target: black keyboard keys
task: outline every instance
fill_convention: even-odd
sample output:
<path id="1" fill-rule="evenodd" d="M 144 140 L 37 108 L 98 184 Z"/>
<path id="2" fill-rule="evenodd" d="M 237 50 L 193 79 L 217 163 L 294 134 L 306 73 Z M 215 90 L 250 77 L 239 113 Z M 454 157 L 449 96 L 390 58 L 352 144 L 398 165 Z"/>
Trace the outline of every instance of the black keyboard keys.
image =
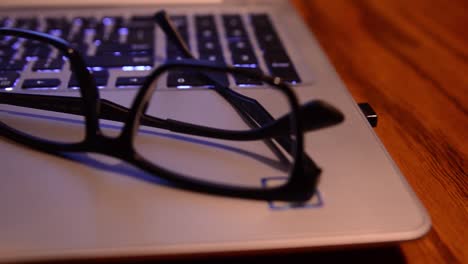
<path id="1" fill-rule="evenodd" d="M 33 63 L 33 71 L 60 71 L 62 68 L 64 64 L 64 60 L 61 58 L 57 58 L 53 59 L 39 59 Z"/>
<path id="2" fill-rule="evenodd" d="M 105 68 L 128 67 L 134 67 L 139 66 L 148 67 L 152 67 L 154 63 L 153 56 L 90 56 L 85 58 L 88 67 L 101 67 Z"/>
<path id="3" fill-rule="evenodd" d="M 118 56 L 123 55 L 153 55 L 153 45 L 149 43 L 132 44 L 114 43 L 104 43 L 97 47 L 96 55 L 114 55 Z"/>
<path id="4" fill-rule="evenodd" d="M 2 90 L 9 89 L 13 88 L 17 79 L 19 78 L 19 74 L 15 72 L 0 72 L 0 89 Z"/>
<path id="5" fill-rule="evenodd" d="M 195 17 L 195 25 L 196 35 L 198 50 L 200 58 L 206 58 L 209 60 L 224 63 L 224 60 L 220 42 L 215 23 L 214 16 L 210 15 L 200 15 Z"/>
<path id="6" fill-rule="evenodd" d="M 224 64 L 224 59 L 213 15 L 196 15 L 194 18 L 198 51 L 200 59 Z M 183 88 L 194 87 L 210 87 L 217 85 L 228 86 L 228 82 L 227 75 L 223 73 L 210 73 L 206 75 L 203 75 L 197 72 L 189 71 L 171 71 L 168 76 L 168 87 L 175 87 Z M 179 50 L 175 50 L 175 47 L 168 47 L 168 56 L 178 56 L 183 57 Z M 179 22 L 179 29 L 180 27 L 185 32 L 187 27 L 184 22 Z M 187 34 L 183 32 L 182 35 Z"/>
<path id="7" fill-rule="evenodd" d="M 107 84 L 109 76 L 109 72 L 107 70 L 103 70 L 101 71 L 92 71 L 92 74 L 96 83 L 97 86 L 100 87 L 105 87 Z M 79 86 L 78 80 L 77 80 L 75 75 L 73 74 L 70 79 L 69 84 L 68 82 L 68 87 L 72 89 L 76 89 L 80 87 Z"/>
<path id="8" fill-rule="evenodd" d="M 0 71 L 21 71 L 26 66 L 27 62 L 27 61 L 23 59 L 15 60 L 6 60 L 2 61 L 0 57 Z"/>
<path id="9" fill-rule="evenodd" d="M 187 17 L 183 16 L 171 16 L 170 18 L 174 26 L 176 27 L 177 31 L 187 45 L 190 50 L 190 44 L 188 34 L 188 26 Z M 183 54 L 176 44 L 174 44 L 170 39 L 166 37 L 166 58 L 171 60 L 175 60 L 180 59 L 184 57 Z"/>
<path id="10" fill-rule="evenodd" d="M 128 31 L 127 43 L 132 44 L 148 44 L 153 45 L 154 43 L 154 28 L 152 27 L 130 27 L 129 26 Z"/>
<path id="11" fill-rule="evenodd" d="M 247 33 L 243 23 L 240 15 L 223 15 L 222 18 L 227 40 L 232 56 L 232 62 L 235 66 L 246 67 L 258 67 L 258 61 L 256 57 Z"/>
<path id="12" fill-rule="evenodd" d="M 280 78 L 287 82 L 293 83 L 300 82 L 300 79 L 291 61 L 288 56 L 284 53 L 279 52 L 277 53 L 268 53 L 264 54 L 265 63 L 273 76 L 281 77 Z"/>
<path id="13" fill-rule="evenodd" d="M 154 63 L 154 47 L 155 43 L 154 28 L 154 22 L 150 23 L 148 17 L 133 17 L 128 20 L 118 17 L 104 17 L 100 20 L 96 21 L 85 18 L 77 18 L 82 22 L 84 27 L 88 28 L 92 26 L 96 33 L 94 39 L 93 45 L 95 49 L 88 50 L 89 54 L 85 58 L 88 67 L 112 68 L 131 67 L 153 67 Z"/>
<path id="14" fill-rule="evenodd" d="M 6 47 L 0 47 L 0 58 L 11 58 L 14 53 L 15 55 L 16 51 L 14 49 Z"/>
<path id="15" fill-rule="evenodd" d="M 209 85 L 209 79 L 197 72 L 191 71 L 173 70 L 168 73 L 167 82 L 167 86 L 170 87 L 186 88 L 195 87 L 204 87 Z M 190 44 L 189 40 L 188 21 L 186 16 L 171 16 L 170 18 L 173 24 L 184 41 L 190 50 Z M 166 38 L 166 49 L 167 59 L 172 60 L 176 60 L 184 58 L 184 55 L 178 47 L 168 38 Z M 199 48 L 203 49 L 204 44 L 202 40 L 197 39 L 198 44 Z M 216 44 L 212 43 L 207 45 L 206 50 L 211 50 Z M 198 20 L 195 21 L 200 21 L 201 16 L 198 16 Z M 207 27 L 209 27 L 210 22 L 208 21 Z"/>
<path id="16" fill-rule="evenodd" d="M 58 88 L 56 87 L 60 86 L 60 81 L 59 79 L 49 78 L 45 78 L 43 79 L 28 79 L 24 80 L 22 87 L 24 89 L 31 89 L 50 88 Z"/>
<path id="17" fill-rule="evenodd" d="M 259 71 L 258 61 L 244 25 L 244 24 L 240 15 L 223 15 L 222 18 L 228 44 L 231 54 L 232 64 L 239 67 L 244 67 L 252 69 L 254 71 Z M 259 82 L 239 75 L 234 75 L 234 78 L 237 85 L 256 85 L 260 84 Z"/>
<path id="18" fill-rule="evenodd" d="M 144 82 L 146 78 L 145 76 L 142 76 L 138 77 L 121 77 L 117 78 L 116 82 L 116 86 L 120 88 L 131 87 L 137 86 L 141 86 Z"/>
<path id="19" fill-rule="evenodd" d="M 32 30 L 37 30 L 37 29 L 39 25 L 39 20 L 36 18 L 28 18 L 24 17 L 26 18 L 18 18 L 17 17 L 16 22 L 14 25 L 15 28 L 27 29 Z"/>
<path id="20" fill-rule="evenodd" d="M 232 53 L 232 61 L 234 65 L 242 67 L 257 68 L 258 66 L 258 62 L 255 55 L 252 51 L 246 51 L 244 52 L 238 52 Z"/>
<path id="21" fill-rule="evenodd" d="M 121 38 L 121 33 L 120 29 L 123 28 L 124 21 L 123 17 L 117 16 L 107 16 L 102 19 L 103 23 L 106 27 L 105 33 L 103 38 L 102 41 L 104 43 L 119 43 Z M 128 28 L 127 31 L 125 32 L 128 32 Z"/>
<path id="22" fill-rule="evenodd" d="M 67 18 L 63 17 L 47 17 L 46 19 L 45 17 L 46 28 L 45 32 L 49 34 L 53 35 L 57 37 L 66 39 L 69 35 L 71 27 L 71 25 Z"/>
<path id="23" fill-rule="evenodd" d="M 29 45 L 31 46 L 24 45 L 25 51 L 24 49 L 23 57 L 27 58 L 28 57 L 48 58 L 52 51 L 52 49 L 51 48 L 45 45 Z"/>
<path id="24" fill-rule="evenodd" d="M 245 86 L 262 85 L 263 83 L 262 81 L 255 79 L 253 79 L 245 75 L 240 75 L 236 74 L 238 75 L 234 75 L 235 80 L 237 85 L 241 86 Z M 262 71 L 258 68 L 245 68 L 248 70 L 259 73 Z"/>
<path id="25" fill-rule="evenodd" d="M 143 15 L 138 15 L 136 16 L 132 16 L 129 21 L 128 26 L 133 27 L 154 27 L 155 24 L 154 17 L 150 15 L 147 16 Z"/>
<path id="26" fill-rule="evenodd" d="M 198 87 L 212 87 L 215 85 L 220 85 L 224 87 L 228 87 L 229 85 L 228 80 L 226 74 L 212 72 L 203 74 L 195 71 L 172 71 L 168 74 L 167 85 L 169 87 L 185 88 Z"/>
<path id="27" fill-rule="evenodd" d="M 272 75 L 279 77 L 288 82 L 293 83 L 299 83 L 301 80 L 281 41 L 267 14 L 255 14 L 250 16 L 252 26 L 260 48 L 262 50 L 265 63 Z"/>
<path id="28" fill-rule="evenodd" d="M 99 87 L 107 86 L 109 76 L 108 68 L 119 68 L 125 71 L 135 71 L 148 70 L 154 66 L 155 46 L 155 24 L 151 14 L 128 17 L 111 15 L 105 16 L 82 16 L 71 19 L 62 16 L 46 17 L 0 18 L 0 25 L 39 30 L 67 40 L 83 55 L 88 67 L 94 72 Z M 202 14 L 198 13 L 192 16 L 179 15 L 170 17 L 181 36 L 199 59 L 206 60 L 222 65 L 228 62 L 238 67 L 244 67 L 256 71 L 261 71 L 261 66 L 270 73 L 292 83 L 300 82 L 300 78 L 268 14 L 253 14 L 246 16 L 234 13 L 228 14 Z M 69 69 L 64 69 L 65 61 L 58 56 L 55 49 L 35 41 L 25 41 L 16 37 L 0 37 L 0 73 L 1 89 L 11 89 L 18 82 L 23 70 L 32 71 L 34 75 L 23 76 L 28 80 L 19 82 L 23 89 L 45 88 L 56 88 L 60 86 L 59 74 L 67 73 Z M 174 70 L 168 73 L 167 86 L 184 88 L 193 87 L 212 87 L 216 83 L 225 86 L 229 85 L 227 74 L 217 73 L 200 74 L 192 71 L 188 72 Z M 134 75 L 124 74 L 131 77 L 122 77 L 117 69 L 116 82 L 110 86 L 123 87 L 140 86 L 144 79 L 140 73 Z M 178 47 L 169 41 L 166 45 L 166 54 L 168 59 L 179 59 L 184 57 Z M 235 83 L 240 86 L 260 85 L 260 82 L 241 76 L 234 76 Z M 73 79 L 69 81 L 69 87 L 77 87 L 77 81 Z"/>

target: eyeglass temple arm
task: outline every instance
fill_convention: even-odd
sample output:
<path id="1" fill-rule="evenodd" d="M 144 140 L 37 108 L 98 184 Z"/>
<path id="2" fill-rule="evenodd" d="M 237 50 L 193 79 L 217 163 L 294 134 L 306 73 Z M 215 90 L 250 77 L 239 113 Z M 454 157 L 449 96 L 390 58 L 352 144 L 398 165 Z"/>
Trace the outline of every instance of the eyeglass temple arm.
<path id="1" fill-rule="evenodd" d="M 196 59 L 195 57 L 190 51 L 186 43 L 182 39 L 181 35 L 171 22 L 167 14 L 164 10 L 162 10 L 155 13 L 154 18 L 157 23 L 161 28 L 172 43 L 172 44 L 176 45 L 179 50 L 184 53 L 184 58 Z"/>
<path id="2" fill-rule="evenodd" d="M 252 131 L 245 132 L 239 131 L 229 131 L 200 126 L 169 119 L 162 119 L 146 115 L 141 118 L 141 125 L 170 130 L 176 132 L 206 137 L 235 140 L 253 140 L 290 134 L 289 128 L 290 116 L 286 114 L 270 124 Z M 45 95 L 19 94 L 10 93 L 2 93 L 0 96 L 0 104 L 6 104 L 49 111 L 78 115 L 83 115 L 83 103 L 80 97 L 72 97 Z M 300 109 L 302 116 L 308 116 L 309 122 L 306 122 L 305 130 L 310 131 L 315 130 L 341 122 L 344 117 L 331 106 L 321 101 L 315 101 L 303 105 Z M 99 118 L 113 121 L 126 122 L 129 112 L 128 108 L 122 106 L 105 99 L 99 99 L 101 104 Z"/>
<path id="3" fill-rule="evenodd" d="M 221 85 L 216 80 L 216 78 L 210 78 L 209 74 L 205 74 L 202 76 L 214 83 L 214 90 L 220 94 L 240 115 L 243 120 L 252 128 L 257 128 L 270 123 L 273 119 L 269 113 L 254 99 L 244 96 Z M 172 44 L 176 45 L 179 50 L 183 53 L 184 57 L 192 59 L 196 59 L 181 36 L 178 31 L 171 22 L 167 14 L 163 9 L 154 15 L 154 19 L 165 33 Z"/>
<path id="4" fill-rule="evenodd" d="M 216 82 L 216 78 L 212 78 L 206 73 L 208 79 L 216 84 L 214 88 L 224 98 L 243 115 L 247 116 L 251 119 L 255 120 L 259 125 L 264 126 L 272 122 L 274 119 L 266 109 L 256 100 L 236 92 L 223 86 Z M 190 51 L 188 47 L 176 28 L 172 24 L 166 12 L 163 10 L 156 13 L 154 17 L 156 21 L 171 41 L 174 44 L 182 51 L 185 57 L 192 59 L 197 59 Z M 340 111 L 334 108 L 330 105 L 327 105 L 327 109 L 333 109 L 333 116 L 329 122 L 324 119 L 329 116 L 323 111 L 320 113 L 324 114 L 324 118 L 320 118 L 320 122 L 315 122 L 318 120 L 302 120 L 306 130 L 311 130 L 311 128 L 317 129 L 328 126 L 334 125 L 341 122 L 343 120 L 343 116 Z M 319 113 L 313 113 L 307 110 L 309 116 L 315 116 Z M 285 128 L 289 128 L 288 124 Z M 285 123 L 284 121 L 279 123 Z"/>
<path id="5" fill-rule="evenodd" d="M 177 47 L 183 54 L 185 58 L 196 59 L 181 36 L 178 31 L 171 22 L 167 14 L 164 10 L 162 10 L 157 12 L 154 16 L 155 20 L 164 32 L 171 43 L 177 46 Z M 248 103 L 243 104 L 239 103 L 243 100 L 239 93 L 233 92 L 227 92 L 223 89 L 216 88 L 220 85 L 216 85 L 216 81 L 212 80 L 215 84 L 215 90 L 219 92 L 223 98 L 227 100 L 236 110 L 240 115 L 243 120 L 251 127 L 258 127 L 252 119 L 252 117 L 249 113 L 257 112 L 257 106 L 249 107 L 251 109 L 244 109 L 245 106 L 254 103 L 251 99 Z M 233 97 L 236 95 L 239 95 L 237 99 Z"/>
<path id="6" fill-rule="evenodd" d="M 233 106 L 247 124 L 252 127 L 259 127 L 252 119 L 256 120 L 256 118 L 265 121 L 269 119 L 271 122 L 271 117 L 269 114 L 257 101 L 242 95 L 229 89 L 225 89 L 222 85 L 216 85 L 216 79 L 208 76 L 204 76 L 215 83 L 215 90 Z M 196 59 L 190 50 L 178 31 L 171 22 L 167 14 L 164 10 L 161 10 L 156 13 L 154 17 L 156 21 L 169 39 L 172 44 L 176 45 L 178 49 L 182 52 L 185 58 Z M 266 122 L 257 122 L 261 124 Z M 259 117 L 263 115 L 263 119 Z"/>
<path id="7" fill-rule="evenodd" d="M 214 89 L 236 109 L 247 123 L 253 127 L 266 126 L 275 120 L 265 108 L 256 100 L 236 92 L 219 84 L 216 80 L 216 78 L 211 78 L 208 72 L 205 77 L 207 78 L 215 84 Z M 158 12 L 153 16 L 158 24 L 166 34 L 173 44 L 177 46 L 184 56 L 191 59 L 197 59 L 190 51 L 188 47 L 176 28 L 172 24 L 166 12 L 163 10 Z M 333 112 L 332 116 L 325 114 L 325 111 L 321 111 L 314 113 L 311 111 L 306 111 L 307 113 L 301 116 L 311 117 L 321 113 L 324 114 L 323 118 L 314 118 L 301 120 L 305 126 L 304 130 L 313 130 L 337 124 L 343 120 L 343 115 L 336 109 L 329 105 L 327 105 L 327 109 Z M 302 108 L 312 109 L 311 105 L 307 105 Z M 286 125 L 286 120 L 277 123 Z M 289 121 L 288 124 L 284 129 L 289 129 Z M 327 117 L 332 117 L 328 122 L 326 119 Z"/>
<path id="8" fill-rule="evenodd" d="M 215 90 L 224 98 L 240 113 L 242 118 L 250 125 L 252 125 L 252 118 L 259 124 L 263 125 L 270 122 L 273 118 L 271 116 L 263 107 L 263 106 L 253 99 L 240 94 L 230 89 L 227 89 L 221 85 L 217 85 L 216 78 L 211 78 L 208 76 L 204 76 L 215 83 Z M 177 30 L 170 21 L 170 20 L 166 12 L 163 10 L 157 12 L 154 16 L 155 20 L 168 37 L 172 44 L 176 45 L 186 58 L 196 59 L 194 55 L 190 51 L 187 45 Z M 263 121 L 269 121 L 267 122 L 261 122 Z"/>
<path id="9" fill-rule="evenodd" d="M 254 99 L 242 95 L 217 83 L 215 79 L 205 75 L 207 78 L 212 80 L 215 84 L 215 90 L 233 106 L 247 124 L 253 128 L 265 126 L 275 120 L 264 107 Z M 188 58 L 196 59 L 178 32 L 172 24 L 166 12 L 163 10 L 156 13 L 154 17 L 158 24 L 166 34 L 166 35 L 184 54 Z M 312 173 L 312 175 L 318 175 L 320 170 L 306 153 L 303 153 L 303 163 L 305 172 Z M 292 152 L 292 141 L 286 137 L 275 137 L 275 139 L 282 148 L 288 152 Z M 344 119 L 340 118 L 337 123 L 339 123 Z M 339 111 L 335 109 L 337 113 L 338 113 L 343 117 Z M 303 122 L 304 126 L 310 122 Z M 301 115 L 301 117 L 308 116 L 306 115 Z M 289 125 L 285 128 L 289 129 Z"/>

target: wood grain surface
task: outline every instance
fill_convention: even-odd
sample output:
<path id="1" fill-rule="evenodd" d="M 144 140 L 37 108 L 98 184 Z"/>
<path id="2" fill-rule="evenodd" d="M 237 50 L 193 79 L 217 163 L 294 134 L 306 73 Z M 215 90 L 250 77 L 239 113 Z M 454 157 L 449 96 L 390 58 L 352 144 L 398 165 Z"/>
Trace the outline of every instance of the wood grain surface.
<path id="1" fill-rule="evenodd" d="M 369 102 L 379 115 L 379 124 L 375 131 L 431 215 L 433 226 L 429 234 L 420 240 L 402 243 L 399 248 L 405 262 L 412 263 L 468 263 L 468 181 L 466 161 L 468 149 L 468 0 L 437 1 L 425 0 L 369 0 L 365 1 L 347 0 L 292 0 L 295 6 L 319 41 L 357 102 Z"/>

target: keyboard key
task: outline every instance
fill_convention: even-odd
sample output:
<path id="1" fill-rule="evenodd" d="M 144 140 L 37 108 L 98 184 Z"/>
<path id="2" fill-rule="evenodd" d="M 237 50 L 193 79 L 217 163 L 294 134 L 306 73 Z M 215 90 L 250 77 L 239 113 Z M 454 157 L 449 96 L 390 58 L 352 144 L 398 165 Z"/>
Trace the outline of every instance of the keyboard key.
<path id="1" fill-rule="evenodd" d="M 197 32 L 197 37 L 199 38 L 208 39 L 215 38 L 217 35 L 216 29 L 206 28 L 200 28 Z"/>
<path id="2" fill-rule="evenodd" d="M 291 83 L 300 83 L 301 81 L 297 73 L 294 69 L 295 68 L 289 67 L 285 68 L 281 67 L 275 67 L 277 68 L 272 68 L 270 69 L 271 73 L 271 75 L 278 77 L 279 77 L 284 81 Z"/>
<path id="3" fill-rule="evenodd" d="M 194 74 L 188 72 L 176 71 L 172 71 L 168 73 L 167 82 L 167 86 L 170 87 L 180 87 L 185 86 L 183 87 L 199 86 L 206 85 L 206 82 L 205 82 L 198 76 Z"/>
<path id="4" fill-rule="evenodd" d="M 19 74 L 15 72 L 0 72 L 0 89 L 5 89 L 14 87 L 14 85 L 16 81 L 19 77 Z"/>
<path id="5" fill-rule="evenodd" d="M 188 24 L 187 17 L 185 16 L 179 15 L 181 16 L 170 16 L 170 19 L 173 24 L 178 30 L 183 29 L 187 29 Z"/>
<path id="6" fill-rule="evenodd" d="M 57 37 L 66 39 L 67 38 L 69 34 L 71 29 L 71 25 L 69 21 L 64 17 L 46 17 L 45 20 L 46 28 L 45 32 L 46 32 Z"/>
<path id="7" fill-rule="evenodd" d="M 285 50 L 279 38 L 276 34 L 275 32 L 261 32 L 257 34 L 257 38 L 260 48 L 265 52 L 274 52 L 277 50 L 281 51 Z"/>
<path id="8" fill-rule="evenodd" d="M 98 55 L 111 55 L 109 54 L 126 55 L 134 54 L 152 55 L 153 53 L 153 45 L 149 43 L 134 44 L 112 43 L 105 43 L 98 46 L 96 53 Z"/>
<path id="9" fill-rule="evenodd" d="M 269 18 L 266 14 L 259 14 L 255 15 L 251 15 L 251 21 L 253 26 L 254 32 L 258 41 L 260 48 L 265 51 L 273 51 L 277 50 L 284 51 L 284 48 Z"/>
<path id="10" fill-rule="evenodd" d="M 0 62 L 0 72 L 1 70 L 6 71 L 21 71 L 26 66 L 27 62 L 27 61 L 23 59 L 21 60 L 16 60 Z"/>
<path id="11" fill-rule="evenodd" d="M 228 40 L 235 39 L 244 39 L 248 38 L 248 36 L 246 32 L 243 28 L 233 28 L 231 29 L 226 29 L 226 34 L 228 38 Z"/>
<path id="12" fill-rule="evenodd" d="M 77 17 L 73 19 L 74 23 L 81 24 L 81 28 L 84 29 L 94 29 L 98 27 L 101 23 L 96 17 Z"/>
<path id="13" fill-rule="evenodd" d="M 249 67 L 254 67 L 259 64 L 258 63 L 258 62 L 254 53 L 250 52 L 244 52 L 240 53 L 233 53 L 232 56 L 232 63 L 237 66 L 238 65 L 249 65 Z"/>
<path id="14" fill-rule="evenodd" d="M 43 88 L 55 88 L 59 86 L 60 86 L 60 80 L 58 79 L 28 79 L 24 81 L 22 87 L 24 89 Z"/>
<path id="15" fill-rule="evenodd" d="M 270 52 L 268 51 L 274 52 L 278 51 L 279 52 L 284 52 L 285 50 L 279 37 L 269 19 L 268 15 L 252 15 L 252 22 L 255 34 L 257 38 L 260 48 L 266 52 Z"/>
<path id="16" fill-rule="evenodd" d="M 272 75 L 282 78 L 285 81 L 292 83 L 297 83 L 301 81 L 291 61 L 287 55 L 283 53 L 279 53 L 277 54 L 265 54 L 264 56 L 266 64 Z"/>
<path id="17" fill-rule="evenodd" d="M 224 27 L 228 41 L 232 40 L 233 39 L 246 39 L 249 37 L 248 36 L 243 23 L 240 15 L 223 15 L 222 18 Z"/>
<path id="18" fill-rule="evenodd" d="M 218 62 L 224 64 L 224 59 L 223 54 L 216 27 L 214 16 L 210 15 L 200 15 L 195 17 L 195 22 L 196 34 L 199 56 L 200 60 L 206 60 L 214 62 Z"/>
<path id="19" fill-rule="evenodd" d="M 79 43 L 83 42 L 87 33 L 91 35 L 92 35 L 93 40 L 100 40 L 104 37 L 105 25 L 101 22 L 103 21 L 95 17 L 75 17 L 72 21 L 74 22 L 72 23 L 79 26 L 79 30 L 78 34 L 73 35 L 72 39 L 70 41 Z"/>
<path id="20" fill-rule="evenodd" d="M 222 53 L 223 52 L 215 52 L 211 53 L 209 52 L 207 52 L 199 55 L 201 56 L 199 58 L 202 60 L 206 60 L 214 62 L 222 63 L 223 65 L 225 62 L 224 57 Z"/>
<path id="21" fill-rule="evenodd" d="M 199 40 L 198 43 L 198 49 L 200 54 L 208 53 L 212 53 L 216 52 L 217 53 L 221 53 L 221 47 L 219 41 L 215 40 L 211 40 L 207 41 Z"/>
<path id="22" fill-rule="evenodd" d="M 0 57 L 0 68 L 1 70 L 1 65 L 2 65 L 9 62 L 10 58 L 2 57 Z"/>
<path id="23" fill-rule="evenodd" d="M 150 23 L 155 23 L 153 16 L 149 15 L 135 15 L 130 18 L 131 21 L 142 21 Z"/>
<path id="24" fill-rule="evenodd" d="M 153 25 L 155 24 L 155 21 L 153 16 L 132 16 L 130 19 L 131 22 L 135 22 L 148 24 Z"/>
<path id="25" fill-rule="evenodd" d="M 180 50 L 173 48 L 169 48 L 167 52 L 166 58 L 169 60 L 180 60 L 186 57 L 185 56 Z"/>
<path id="26" fill-rule="evenodd" d="M 233 64 L 237 66 L 250 67 L 258 67 L 258 61 L 254 52 L 250 41 L 240 15 L 223 15 L 222 17 L 226 35 L 227 40 L 229 45 L 229 49 L 231 52 L 232 65 Z"/>
<path id="27" fill-rule="evenodd" d="M 141 77 L 121 77 L 117 78 L 116 82 L 116 86 L 120 87 L 131 86 L 141 86 L 144 82 L 146 78 L 145 76 Z"/>
<path id="28" fill-rule="evenodd" d="M 104 71 L 92 71 L 92 74 L 98 87 L 104 87 L 108 84 L 107 83 L 109 76 L 109 72 L 106 70 L 102 70 Z M 78 80 L 77 80 L 75 75 L 73 73 L 68 84 L 68 87 L 71 88 L 78 88 L 79 86 Z"/>
<path id="29" fill-rule="evenodd" d="M 229 42 L 229 49 L 232 50 L 230 51 L 235 53 L 244 52 L 253 52 L 253 49 L 249 41 L 248 41 L 244 39 L 236 39 L 234 40 Z"/>
<path id="30" fill-rule="evenodd" d="M 13 57 L 11 56 L 17 52 L 14 49 L 5 47 L 4 48 L 0 47 L 0 57 L 7 58 Z"/>
<path id="31" fill-rule="evenodd" d="M 0 35 L 0 48 L 11 48 L 18 40 L 18 38 L 9 36 L 7 37 L 8 36 L 1 37 Z"/>
<path id="32" fill-rule="evenodd" d="M 255 85 L 262 85 L 262 82 L 256 79 L 253 79 L 248 77 L 244 75 L 239 75 L 234 74 L 234 77 L 236 84 L 241 86 L 244 85 L 252 86 Z M 256 68 L 248 68 L 252 71 L 257 72 L 261 72 L 260 69 Z"/>
<path id="33" fill-rule="evenodd" d="M 120 27 L 114 27 L 112 31 L 110 33 L 107 39 L 104 40 L 104 43 L 120 43 L 122 37 L 123 40 L 123 35 L 125 35 L 121 32 L 128 32 L 128 30 L 126 27 L 125 29 Z"/>
<path id="34" fill-rule="evenodd" d="M 120 29 L 124 27 L 124 21 L 123 17 L 119 16 L 107 16 L 103 18 L 102 17 L 102 22 L 105 26 L 106 28 L 105 33 L 101 41 L 103 43 L 119 43 L 121 40 L 121 33 Z M 128 28 L 127 31 L 125 32 L 128 32 Z"/>
<path id="35" fill-rule="evenodd" d="M 39 22 L 37 18 L 18 18 L 14 26 L 16 28 L 27 29 L 31 30 L 35 30 L 38 28 L 39 24 Z"/>
<path id="36" fill-rule="evenodd" d="M 168 75 L 167 82 L 167 86 L 170 87 L 188 88 L 191 87 L 212 87 L 216 83 L 223 86 L 228 87 L 229 83 L 226 74 L 222 73 L 210 73 L 209 76 L 214 81 L 212 81 L 199 73 L 195 72 L 171 71 Z"/>
<path id="37" fill-rule="evenodd" d="M 263 52 L 263 56 L 266 64 L 271 74 L 281 78 L 285 81 L 292 83 L 297 83 L 302 82 L 282 43 L 267 14 L 257 14 L 249 16 L 259 45 Z"/>
<path id="38" fill-rule="evenodd" d="M 151 26 L 151 28 L 145 28 L 138 27 L 134 28 L 128 28 L 128 32 L 127 43 L 134 44 L 151 44 L 151 46 L 154 42 L 154 30 Z"/>
<path id="39" fill-rule="evenodd" d="M 46 27 L 49 28 L 64 29 L 62 28 L 70 27 L 70 21 L 65 17 L 46 17 L 45 19 Z"/>
<path id="40" fill-rule="evenodd" d="M 243 25 L 242 20 L 240 15 L 223 15 L 222 17 L 223 23 L 225 28 L 229 29 L 242 27 Z"/>
<path id="41" fill-rule="evenodd" d="M 148 66 L 152 67 L 154 64 L 153 56 L 146 56 L 90 56 L 85 58 L 86 62 L 89 67 L 98 67 L 111 68 L 129 66 Z"/>
<path id="42" fill-rule="evenodd" d="M 119 28 L 119 27 L 123 26 L 124 21 L 123 17 L 119 16 L 106 16 L 102 18 L 102 23 L 106 25 L 111 25 L 115 28 Z"/>
<path id="43" fill-rule="evenodd" d="M 24 50 L 23 56 L 24 58 L 29 57 L 47 58 L 51 54 L 52 50 L 50 47 L 43 45 L 38 45 L 40 46 L 35 46 L 25 47 L 25 52 Z"/>
<path id="44" fill-rule="evenodd" d="M 68 35 L 68 37 L 66 38 L 70 43 L 74 43 L 76 45 L 86 45 L 84 42 L 86 38 L 86 34 L 85 30 L 81 29 L 77 31 Z"/>
<path id="45" fill-rule="evenodd" d="M 53 60 L 45 59 L 39 59 L 34 63 L 33 67 L 33 71 L 48 71 L 61 70 L 64 64 L 64 63 L 63 59 L 59 58 L 60 59 L 51 59 Z"/>
<path id="46" fill-rule="evenodd" d="M 184 16 L 171 16 L 170 19 L 173 24 L 184 41 L 186 45 L 190 48 L 190 44 L 188 34 L 187 18 Z M 178 46 L 173 43 L 166 36 L 166 57 L 169 59 L 175 59 L 184 57 L 181 52 L 178 48 Z"/>
<path id="47" fill-rule="evenodd" d="M 212 29 L 210 30 L 216 29 L 216 27 L 213 15 L 198 15 L 196 16 L 195 17 L 195 27 L 198 29 Z"/>

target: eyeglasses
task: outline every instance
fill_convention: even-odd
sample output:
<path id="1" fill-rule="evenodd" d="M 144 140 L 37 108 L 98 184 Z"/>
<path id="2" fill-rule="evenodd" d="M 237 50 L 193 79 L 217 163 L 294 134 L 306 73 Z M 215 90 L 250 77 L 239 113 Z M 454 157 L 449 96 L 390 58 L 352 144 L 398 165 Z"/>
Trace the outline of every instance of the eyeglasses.
<path id="1" fill-rule="evenodd" d="M 135 166 L 160 179 L 164 179 L 173 187 L 210 194 L 249 199 L 295 201 L 305 201 L 313 196 L 321 170 L 303 150 L 303 132 L 315 130 L 340 123 L 344 116 L 335 108 L 322 101 L 312 101 L 300 106 L 293 90 L 279 78 L 265 75 L 259 72 L 195 59 L 186 45 L 171 23 L 165 11 L 155 14 L 155 20 L 161 27 L 172 44 L 176 46 L 187 59 L 166 62 L 152 71 L 138 90 L 129 108 L 101 98 L 92 72 L 87 68 L 84 58 L 66 41 L 47 34 L 22 29 L 0 28 L 0 37 L 16 38 L 23 47 L 30 45 L 51 48 L 56 59 L 63 59 L 79 83 L 79 97 L 5 92 L 0 93 L 0 134 L 8 139 L 46 153 L 69 152 L 91 152 L 112 156 Z M 194 91 L 169 92 L 160 90 L 164 77 L 174 71 L 183 71 L 204 82 L 209 89 Z M 252 94 L 246 89 L 229 88 L 229 80 L 235 76 L 250 79 L 262 84 L 261 93 Z M 190 100 L 200 100 L 200 108 L 177 107 Z M 113 137 L 106 134 L 104 130 L 118 131 L 118 135 Z M 282 109 L 273 113 L 267 110 L 274 103 L 273 109 Z"/>

